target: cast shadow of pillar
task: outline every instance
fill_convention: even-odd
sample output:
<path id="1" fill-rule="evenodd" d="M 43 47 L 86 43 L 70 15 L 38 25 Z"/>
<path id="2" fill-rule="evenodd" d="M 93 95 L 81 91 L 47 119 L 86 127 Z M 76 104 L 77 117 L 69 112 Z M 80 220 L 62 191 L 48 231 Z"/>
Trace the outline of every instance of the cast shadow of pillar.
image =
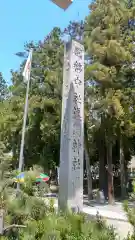
<path id="1" fill-rule="evenodd" d="M 67 208 L 71 209 L 76 212 L 82 211 L 83 201 L 83 138 L 84 134 L 83 123 L 83 118 L 81 117 L 81 113 L 82 109 L 81 108 L 80 103 L 77 98 L 78 96 L 75 90 L 73 82 L 71 82 L 64 111 L 64 115 L 63 120 L 61 124 L 61 151 L 60 174 L 59 199 L 59 208 L 62 210 L 66 210 Z"/>

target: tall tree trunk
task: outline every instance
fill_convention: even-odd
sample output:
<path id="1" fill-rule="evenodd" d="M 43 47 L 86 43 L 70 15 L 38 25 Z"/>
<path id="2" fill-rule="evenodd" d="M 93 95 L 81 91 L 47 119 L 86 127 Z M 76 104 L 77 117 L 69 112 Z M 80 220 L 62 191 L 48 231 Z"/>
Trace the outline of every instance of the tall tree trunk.
<path id="1" fill-rule="evenodd" d="M 105 198 L 107 198 L 106 180 L 106 176 L 105 161 L 105 146 L 104 137 L 102 134 L 102 138 L 100 135 L 99 138 L 98 144 L 99 160 L 99 191 L 103 191 Z"/>
<path id="2" fill-rule="evenodd" d="M 89 150 L 88 141 L 87 126 L 86 121 L 84 124 L 84 148 L 86 163 L 87 178 L 88 192 L 88 198 L 89 202 L 93 197 L 92 190 L 92 178 L 90 166 Z"/>
<path id="3" fill-rule="evenodd" d="M 84 146 L 85 154 L 86 165 L 87 177 L 88 191 L 88 198 L 89 202 L 93 197 L 92 190 L 92 179 L 90 165 L 90 161 L 88 151 L 86 145 Z"/>
<path id="4" fill-rule="evenodd" d="M 101 118 L 101 126 L 98 133 L 97 138 L 97 145 L 99 156 L 99 191 L 103 191 L 105 198 L 106 200 L 107 198 L 107 183 L 106 185 L 107 181 L 107 176 L 105 167 L 106 163 L 105 148 L 105 133 L 103 125 L 104 121 L 104 115 L 102 115 Z"/>
<path id="5" fill-rule="evenodd" d="M 104 112 L 101 116 L 101 123 L 99 131 L 97 138 L 97 142 L 98 144 L 97 146 L 99 154 L 99 191 L 103 191 L 105 199 L 107 199 L 108 195 L 107 197 L 107 175 L 105 167 L 106 163 L 106 156 L 105 149 L 106 143 L 105 132 L 104 123 L 105 119 L 105 115 Z M 105 96 L 105 91 L 104 87 L 102 87 L 101 92 L 102 96 L 106 97 Z"/>
<path id="6" fill-rule="evenodd" d="M 107 167 L 108 173 L 108 198 L 109 204 L 113 204 L 114 202 L 114 193 L 113 178 L 113 173 L 112 158 L 112 143 L 113 142 L 109 141 L 107 143 L 107 159 L 108 169 Z"/>
<path id="7" fill-rule="evenodd" d="M 124 150 L 122 140 L 122 136 L 120 139 L 120 172 L 121 186 L 121 195 L 122 199 L 125 199 L 126 197 L 126 176 L 125 167 L 125 163 Z"/>

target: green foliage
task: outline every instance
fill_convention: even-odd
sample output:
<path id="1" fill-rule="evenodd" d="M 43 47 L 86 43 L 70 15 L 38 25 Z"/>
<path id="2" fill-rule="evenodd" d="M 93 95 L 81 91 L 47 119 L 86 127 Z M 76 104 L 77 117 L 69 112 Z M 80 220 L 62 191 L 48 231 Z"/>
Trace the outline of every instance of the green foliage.
<path id="1" fill-rule="evenodd" d="M 132 111 L 135 102 L 133 97 L 134 93 L 134 72 L 135 70 L 133 66 L 134 58 L 134 28 L 131 22 L 135 18 L 134 7 L 134 1 L 132 1 L 132 6 L 128 7 L 128 1 L 104 0 L 98 0 L 92 2 L 90 5 L 90 13 L 87 17 L 85 23 L 84 43 L 86 48 L 87 53 L 91 58 L 91 64 L 87 64 L 85 70 L 85 77 L 92 85 L 85 90 L 88 90 L 87 97 L 89 101 L 88 107 L 90 108 L 92 113 L 91 118 L 94 123 L 96 128 L 91 133 L 92 137 L 88 139 L 96 139 L 98 149 L 99 159 L 104 159 L 104 163 L 100 161 L 100 166 L 107 163 L 110 167 L 109 171 L 112 175 L 112 164 L 118 156 L 120 166 L 121 162 L 120 157 L 121 148 L 127 145 L 129 155 L 131 150 L 130 139 L 134 136 L 135 130 L 135 126 L 134 111 Z M 113 147 L 114 149 L 119 142 L 119 155 L 113 155 Z M 104 140 L 104 146 L 99 142 L 99 135 L 103 143 Z M 94 110 L 96 113 L 96 117 L 94 117 Z M 94 92 L 94 97 L 90 94 Z M 103 148 L 105 148 L 103 157 Z M 125 159 L 125 151 L 123 150 Z M 125 165 L 126 160 L 123 160 Z M 123 187 L 126 184 L 122 183 Z M 95 133 L 97 130 L 96 136 L 95 138 Z M 114 186 L 110 186 L 111 189 Z"/>
<path id="2" fill-rule="evenodd" d="M 132 196 L 132 200 L 131 202 L 125 201 L 123 205 L 124 210 L 126 213 L 128 220 L 132 227 L 132 232 L 129 233 L 127 237 L 127 238 L 124 239 L 129 240 L 134 240 L 135 238 L 135 208 L 133 203 L 134 199 L 134 196 Z"/>
<path id="3" fill-rule="evenodd" d="M 128 113 L 130 106 L 128 100 L 129 96 L 127 90 L 122 88 L 123 86 L 123 81 L 127 81 L 127 71 L 135 72 L 132 68 L 133 54 L 133 41 L 127 39 L 129 35 L 133 36 L 133 31 L 129 29 L 128 31 L 122 29 L 127 26 L 130 19 L 132 10 L 127 9 L 126 2 L 121 1 L 109 0 L 107 1 L 101 0 L 99 1 L 95 1 L 90 5 L 91 13 L 86 20 L 86 28 L 91 30 L 85 34 L 85 43 L 87 47 L 87 50 L 92 59 L 92 64 L 87 66 L 86 70 L 86 74 L 87 78 L 92 79 L 96 82 L 99 89 L 100 99 L 100 103 L 102 100 L 102 110 L 108 119 L 108 115 L 115 125 L 117 121 L 127 121 Z M 130 88 L 130 94 L 132 91 Z M 132 45 L 131 49 L 129 46 Z"/>
<path id="4" fill-rule="evenodd" d="M 86 18 L 84 23 L 71 22 L 63 32 L 56 26 L 49 35 L 44 40 L 37 43 L 31 42 L 25 45 L 25 54 L 18 53 L 18 56 L 26 58 L 28 50 L 33 46 L 33 53 L 31 79 L 29 98 L 29 107 L 25 139 L 24 154 L 24 161 L 26 170 L 34 164 L 38 164 L 42 166 L 44 170 L 48 172 L 59 164 L 60 134 L 61 104 L 61 96 L 63 68 L 63 34 L 69 34 L 71 38 L 82 40 L 82 36 L 84 31 L 84 44 L 87 57 L 85 64 L 85 139 L 92 164 L 102 158 L 105 162 L 100 162 L 100 166 L 108 163 L 112 163 L 120 165 L 120 142 L 122 142 L 122 147 L 124 152 L 125 166 L 130 159 L 131 153 L 134 154 L 135 116 L 134 112 L 135 98 L 135 70 L 133 66 L 134 58 L 134 43 L 135 37 L 134 26 L 129 23 L 134 20 L 135 14 L 133 0 L 129 7 L 128 1 L 104 0 L 97 0 L 90 3 L 90 13 Z M 8 89 L 1 73 L 0 76 L 0 90 L 1 94 L 0 105 L 0 141 L 5 147 L 7 152 L 13 152 L 12 163 L 13 168 L 17 168 L 20 148 L 22 124 L 24 107 L 26 87 L 23 81 L 22 72 L 25 62 L 23 60 L 18 71 L 11 71 L 12 77 L 12 86 Z M 32 195 L 31 184 L 23 187 L 23 191 Z M 112 155 L 108 158 L 107 153 L 110 146 Z M 7 88 L 9 91 L 7 96 Z M 101 150 L 104 149 L 104 154 Z"/>
<path id="5" fill-rule="evenodd" d="M 8 95 L 8 88 L 6 82 L 3 77 L 1 71 L 0 74 L 0 102 L 4 101 L 7 97 Z"/>
<path id="6" fill-rule="evenodd" d="M 78 239 L 85 240 L 89 239 L 96 240 L 112 240 L 116 239 L 116 235 L 113 229 L 111 228 L 105 227 L 107 226 L 103 223 L 99 222 L 86 220 L 85 216 L 81 215 L 71 214 L 64 214 L 64 215 L 53 213 L 54 214 L 50 214 L 40 221 L 34 221 L 29 224 L 28 225 L 26 232 L 22 233 L 22 239 L 39 239 L 37 240 L 44 239 L 54 239 L 52 238 L 59 240 L 69 239 L 73 240 Z"/>
<path id="7" fill-rule="evenodd" d="M 14 185 L 13 182 L 13 176 L 12 172 L 10 172 L 7 177 L 7 166 L 9 171 L 9 164 L 6 164 L 5 160 L 4 162 L 4 168 L 1 162 L 0 167 L 0 168 L 3 173 L 1 178 L 0 191 L 0 208 L 4 213 L 4 224 L 6 227 L 9 226 L 15 226 L 10 228 L 9 229 L 9 230 L 5 232 L 5 234 L 8 238 L 6 239 L 15 239 L 12 237 L 19 237 L 19 229 L 24 227 L 26 226 L 31 222 L 36 221 L 40 221 L 46 216 L 50 214 L 53 210 L 51 203 L 50 205 L 46 204 L 44 200 L 42 200 L 41 196 L 36 197 L 34 192 L 38 190 L 33 186 L 33 183 L 35 179 L 35 172 L 31 170 L 30 172 L 25 173 L 26 175 L 25 181 L 19 192 L 17 192 L 15 183 Z M 16 226 L 20 226 L 21 227 L 16 227 Z"/>
<path id="8" fill-rule="evenodd" d="M 59 161 L 60 137 L 61 101 L 62 97 L 61 95 L 63 72 L 63 34 L 60 29 L 56 27 L 52 31 L 44 40 L 37 43 L 31 42 L 25 45 L 26 52 L 33 46 L 33 53 L 31 79 L 29 98 L 29 107 L 25 139 L 24 156 L 25 169 L 27 170 L 35 164 L 42 166 L 42 170 L 36 169 L 25 172 L 25 182 L 21 186 L 21 190 L 16 198 L 16 190 L 12 179 L 15 174 L 12 170 L 18 168 L 18 159 L 20 148 L 21 134 L 24 106 L 26 87 L 23 81 L 22 72 L 25 62 L 23 60 L 18 71 L 11 71 L 12 77 L 12 86 L 8 89 L 5 80 L 0 72 L 0 209 L 4 209 L 6 217 L 6 224 L 18 224 L 25 225 L 27 229 L 12 229 L 7 234 L 7 239 L 32 239 L 43 240 L 41 239 L 84 240 L 88 239 L 95 240 L 115 240 L 116 236 L 114 230 L 108 227 L 101 221 L 88 221 L 83 215 L 67 214 L 56 214 L 52 201 L 48 206 L 42 199 L 44 192 L 49 191 L 46 184 L 38 188 L 34 184 L 34 180 L 37 172 L 48 171 L 58 165 Z M 91 158 L 91 162 L 100 161 L 101 177 L 103 178 L 104 174 L 101 167 L 107 164 L 118 163 L 120 166 L 120 148 L 123 148 L 124 156 L 124 163 L 126 166 L 131 154 L 135 152 L 134 142 L 135 130 L 135 116 L 134 112 L 135 100 L 135 69 L 133 65 L 134 59 L 134 53 L 135 31 L 134 26 L 129 23 L 135 19 L 135 2 L 111 0 L 94 0 L 90 5 L 90 13 L 86 18 L 84 23 L 70 22 L 69 26 L 64 30 L 64 34 L 68 34 L 71 38 L 82 40 L 83 31 L 84 29 L 84 41 L 85 51 L 89 57 L 90 61 L 85 61 L 85 143 L 87 143 L 88 152 Z M 130 223 L 135 229 L 135 211 L 125 204 L 125 209 Z M 135 234 L 128 236 L 128 240 L 135 239 Z M 7 154 L 10 150 L 14 156 L 8 158 Z M 108 148 L 112 154 L 108 157 Z M 21 57 L 26 55 L 18 53 Z"/>
<path id="9" fill-rule="evenodd" d="M 62 77 L 63 69 L 62 71 L 63 57 L 63 43 L 61 39 L 61 32 L 59 28 L 54 28 L 54 30 L 50 33 L 49 38 L 34 45 L 32 64 L 31 82 L 29 98 L 29 108 L 27 126 L 25 138 L 24 161 L 26 167 L 30 167 L 34 164 L 40 164 L 47 170 L 58 164 L 59 158 L 60 121 L 61 103 L 61 93 Z M 2 136 L 0 136 L 7 146 L 13 153 L 13 158 L 16 162 L 18 160 L 20 145 L 23 114 L 26 88 L 22 78 L 22 69 L 24 64 L 22 64 L 18 72 L 12 72 L 12 85 L 10 88 L 10 96 L 0 107 L 1 111 L 0 112 L 1 117 L 0 124 L 0 128 L 2 132 Z M 26 46 L 27 51 L 31 47 L 31 43 Z"/>
<path id="10" fill-rule="evenodd" d="M 124 210 L 127 216 L 127 218 L 132 227 L 132 232 L 129 233 L 127 237 L 127 238 L 124 239 L 129 240 L 134 240 L 135 238 L 135 207 L 134 203 L 135 197 L 135 181 L 133 181 L 133 192 L 130 197 L 130 201 L 125 201 L 123 205 Z"/>
<path id="11" fill-rule="evenodd" d="M 84 239 L 103 240 L 115 240 L 116 236 L 115 232 L 112 228 L 108 228 L 104 222 L 99 218 L 93 221 L 89 221 L 85 216 L 81 214 L 61 213 L 56 213 L 52 201 L 48 204 L 46 200 L 39 197 L 34 197 L 34 192 L 35 188 L 33 188 L 32 183 L 35 177 L 35 172 L 31 170 L 25 173 L 26 175 L 24 186 L 25 187 L 21 187 L 21 192 L 20 190 L 16 196 L 16 191 L 13 185 L 11 185 L 11 180 L 6 186 L 6 195 L 0 195 L 0 201 L 1 199 L 3 204 L 0 207 L 4 211 L 5 219 L 4 226 L 10 226 L 9 230 L 4 232 L 5 237 L 0 239 L 10 239 L 8 240 L 17 239 L 21 240 L 30 239 L 32 240 L 37 239 L 39 240 L 44 239 L 48 239 L 52 238 L 64 240 L 69 239 L 76 239 L 80 240 Z M 4 167 L 3 172 L 3 182 L 6 182 L 6 170 Z M 11 175 L 7 177 L 10 181 Z M 0 169 L 2 169 L 2 165 L 0 165 Z M 31 181 L 31 187 L 29 186 Z"/>

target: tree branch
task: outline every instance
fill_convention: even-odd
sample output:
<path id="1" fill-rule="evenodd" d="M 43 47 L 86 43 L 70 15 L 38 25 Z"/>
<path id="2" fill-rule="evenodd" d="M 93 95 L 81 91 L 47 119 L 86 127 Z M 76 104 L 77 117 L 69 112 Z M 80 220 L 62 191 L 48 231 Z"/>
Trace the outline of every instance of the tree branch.
<path id="1" fill-rule="evenodd" d="M 3 232 L 5 233 L 6 232 L 13 228 L 26 228 L 26 226 L 24 225 L 19 225 L 13 224 L 9 226 L 5 228 L 4 228 Z"/>

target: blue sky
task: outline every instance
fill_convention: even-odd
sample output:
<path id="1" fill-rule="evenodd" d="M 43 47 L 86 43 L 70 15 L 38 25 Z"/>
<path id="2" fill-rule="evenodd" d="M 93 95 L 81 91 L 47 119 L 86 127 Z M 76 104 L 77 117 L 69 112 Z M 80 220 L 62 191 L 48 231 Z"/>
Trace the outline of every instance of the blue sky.
<path id="1" fill-rule="evenodd" d="M 88 6 L 91 0 L 74 0 L 74 3 L 65 12 L 52 3 L 51 0 L 0 0 L 0 7 L 1 11 L 0 16 L 0 29 L 1 33 L 0 38 L 0 70 L 3 74 L 4 78 L 10 83 L 10 69 L 17 70 L 22 60 L 14 54 L 19 51 L 23 51 L 23 47 L 25 42 L 31 40 L 37 41 L 43 39 L 51 31 L 53 27 L 57 26 L 63 28 L 67 26 L 70 20 L 79 20 L 83 19 L 89 13 Z"/>

